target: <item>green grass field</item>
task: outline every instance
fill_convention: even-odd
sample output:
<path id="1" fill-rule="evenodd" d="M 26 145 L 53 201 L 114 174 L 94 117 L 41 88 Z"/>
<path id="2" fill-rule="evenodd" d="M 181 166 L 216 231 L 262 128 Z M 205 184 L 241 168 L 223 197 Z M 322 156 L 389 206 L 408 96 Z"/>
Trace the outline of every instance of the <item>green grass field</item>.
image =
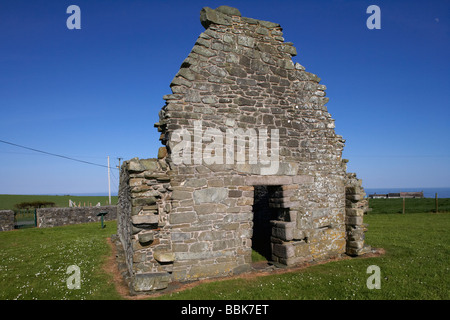
<path id="1" fill-rule="evenodd" d="M 77 205 L 81 203 L 81 206 L 89 206 L 90 203 L 94 207 L 99 201 L 103 205 L 107 205 L 109 200 L 107 196 L 77 196 L 65 195 L 61 196 L 53 195 L 8 195 L 2 194 L 0 197 L 0 210 L 15 210 L 14 205 L 23 202 L 28 202 L 41 200 L 44 201 L 50 201 L 55 203 L 57 207 L 69 207 L 69 200 L 74 201 Z M 112 205 L 117 204 L 118 196 L 112 196 L 111 199 Z"/>
<path id="2" fill-rule="evenodd" d="M 369 205 L 372 210 L 371 214 L 381 213 L 379 214 L 390 213 L 403 213 L 403 199 L 399 198 L 397 199 L 369 199 Z M 405 199 L 405 214 L 412 213 L 430 213 L 435 212 L 436 207 L 434 198 L 419 198 L 415 199 Z M 438 200 L 438 212 L 450 212 L 450 198 L 443 198 Z"/>
<path id="3" fill-rule="evenodd" d="M 111 222 L 107 221 L 105 229 L 101 228 L 99 223 L 93 223 L 41 229 L 37 228 L 0 232 L 0 300 L 10 299 L 41 300 L 119 299 L 120 297 L 115 290 L 112 280 L 112 276 L 106 273 L 103 268 L 106 258 L 111 254 L 111 250 L 105 240 L 117 230 L 115 221 Z M 72 265 L 80 267 L 81 289 L 68 289 L 67 281 L 71 274 L 67 274 L 67 268 Z"/>
<path id="4" fill-rule="evenodd" d="M 448 276 L 450 268 L 450 213 L 412 213 L 403 215 L 396 213 L 377 213 L 372 213 L 365 216 L 364 221 L 369 224 L 366 241 L 369 245 L 386 249 L 386 254 L 378 257 L 343 260 L 314 266 L 298 271 L 257 277 L 208 282 L 177 293 L 169 293 L 155 299 L 222 300 L 244 299 L 295 300 L 311 299 L 326 300 L 349 300 L 353 299 L 370 300 L 412 299 L 417 300 L 450 300 L 450 281 Z M 112 253 L 105 239 L 116 232 L 116 222 L 106 222 L 106 229 L 101 229 L 98 223 L 94 223 L 42 229 L 37 228 L 0 232 L 0 299 L 47 299 L 51 300 L 70 299 L 123 299 L 116 291 L 112 281 L 112 276 L 103 269 L 105 259 Z M 366 269 L 371 265 L 378 265 L 381 273 L 381 289 L 367 289 L 366 282 L 369 276 Z M 70 275 L 65 272 L 70 265 L 80 266 L 81 289 L 67 289 L 67 280 Z"/>

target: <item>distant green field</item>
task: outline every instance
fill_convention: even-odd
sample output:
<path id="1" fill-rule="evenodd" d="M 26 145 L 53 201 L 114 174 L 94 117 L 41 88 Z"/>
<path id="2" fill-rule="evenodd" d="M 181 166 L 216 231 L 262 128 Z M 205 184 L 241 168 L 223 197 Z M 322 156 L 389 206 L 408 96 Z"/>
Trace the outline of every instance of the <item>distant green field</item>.
<path id="1" fill-rule="evenodd" d="M 369 207 L 373 210 L 368 214 L 381 213 L 379 214 L 394 213 L 402 213 L 403 209 L 403 201 L 402 197 L 397 199 L 369 199 Z M 405 214 L 412 213 L 430 213 L 435 212 L 435 198 L 418 198 L 416 199 L 405 199 Z M 450 212 L 450 198 L 443 198 L 438 200 L 438 212 Z"/>
<path id="2" fill-rule="evenodd" d="M 57 207 L 69 207 L 69 200 L 74 201 L 77 205 L 81 203 L 81 206 L 95 206 L 99 201 L 103 205 L 107 205 L 109 200 L 108 201 L 108 196 L 79 196 L 65 195 L 61 196 L 53 195 L 7 195 L 3 194 L 5 195 L 0 195 L 0 210 L 14 210 L 14 205 L 23 202 L 40 201 L 38 200 L 46 201 L 50 201 L 55 203 Z M 112 196 L 111 201 L 113 205 L 117 204 L 118 196 Z"/>
<path id="3" fill-rule="evenodd" d="M 450 268 L 450 213 L 413 213 L 404 215 L 396 213 L 398 203 L 389 199 L 379 199 L 370 203 L 378 207 L 363 218 L 369 226 L 366 235 L 366 243 L 374 247 L 385 249 L 386 253 L 378 257 L 341 260 L 281 274 L 207 282 L 183 291 L 165 294 L 156 299 L 200 300 L 204 299 L 225 300 L 377 300 L 450 300 L 450 283 L 448 275 Z M 50 228 L 34 228 L 0 232 L 0 300 L 19 299 L 31 300 L 35 299 L 52 300 L 71 299 L 75 300 L 86 299 L 124 299 L 116 291 L 111 274 L 105 271 L 105 261 L 113 253 L 105 240 L 117 231 L 117 222 L 106 222 L 106 228 L 101 229 L 98 223 L 92 223 Z M 381 289 L 371 289 L 367 288 L 368 268 L 372 265 L 379 266 L 381 274 Z M 79 266 L 81 274 L 81 288 L 77 290 L 69 289 L 67 283 L 69 276 L 67 270 L 70 265 Z M 388 209 L 394 213 L 384 213 Z M 22 198 L 17 201 L 29 201 Z"/>

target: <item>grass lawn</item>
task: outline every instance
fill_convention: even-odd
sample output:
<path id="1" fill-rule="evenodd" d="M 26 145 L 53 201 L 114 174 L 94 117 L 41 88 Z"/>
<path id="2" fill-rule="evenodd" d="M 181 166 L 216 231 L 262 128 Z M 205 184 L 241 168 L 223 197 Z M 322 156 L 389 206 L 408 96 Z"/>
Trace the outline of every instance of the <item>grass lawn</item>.
<path id="1" fill-rule="evenodd" d="M 375 247 L 380 247 L 386 249 L 386 254 L 378 257 L 343 260 L 315 266 L 293 272 L 257 277 L 249 277 L 204 283 L 177 293 L 166 294 L 155 299 L 186 299 L 190 300 L 211 299 L 246 299 L 250 300 L 267 299 L 274 300 L 327 299 L 422 299 L 426 300 L 439 299 L 450 300 L 450 280 L 449 276 L 450 262 L 450 213 L 414 213 L 412 214 L 368 214 L 364 218 L 370 229 L 366 234 L 366 242 Z M 112 282 L 112 276 L 104 271 L 103 267 L 106 257 L 112 253 L 105 239 L 116 232 L 116 222 L 106 222 L 106 229 L 101 229 L 98 223 L 93 223 L 43 229 L 27 229 L 4 232 L 0 232 L 0 300 L 11 299 L 48 299 L 52 300 L 69 299 L 121 299 Z M 367 289 L 366 282 L 369 276 L 366 269 L 371 265 L 377 265 L 381 272 L 381 289 Z M 67 289 L 67 280 L 71 274 L 65 273 L 70 265 L 78 265 L 81 273 L 81 289 Z"/>
<path id="2" fill-rule="evenodd" d="M 103 267 L 106 258 L 112 253 L 105 239 L 117 231 L 116 221 L 108 221 L 102 230 L 99 223 L 92 223 L 51 228 L 37 228 L 0 232 L 0 300 L 15 299 L 63 300 L 68 299 L 80 300 L 85 299 L 120 299 L 112 282 L 112 276 L 103 271 Z M 75 273 L 66 274 L 67 268 L 73 264 L 80 268 L 81 289 L 68 289 L 66 280 Z"/>

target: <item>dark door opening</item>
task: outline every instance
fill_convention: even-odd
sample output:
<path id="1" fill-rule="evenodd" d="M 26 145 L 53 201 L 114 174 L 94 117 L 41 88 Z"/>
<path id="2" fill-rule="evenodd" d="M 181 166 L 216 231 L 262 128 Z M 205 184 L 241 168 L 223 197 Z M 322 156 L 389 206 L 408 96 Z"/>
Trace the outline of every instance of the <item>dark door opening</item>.
<path id="1" fill-rule="evenodd" d="M 272 260 L 271 237 L 272 233 L 272 226 L 270 220 L 277 220 L 277 210 L 272 208 L 270 204 L 270 199 L 274 198 L 274 194 L 278 187 L 276 186 L 270 186 L 258 185 L 254 187 L 253 221 L 252 249 L 269 261 Z"/>

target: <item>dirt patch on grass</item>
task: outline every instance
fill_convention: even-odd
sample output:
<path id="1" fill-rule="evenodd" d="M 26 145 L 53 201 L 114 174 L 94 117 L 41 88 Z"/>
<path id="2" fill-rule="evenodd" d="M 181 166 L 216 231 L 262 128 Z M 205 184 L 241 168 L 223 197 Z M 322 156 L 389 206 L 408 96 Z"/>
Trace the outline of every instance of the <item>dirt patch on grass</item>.
<path id="1" fill-rule="evenodd" d="M 131 300 L 142 299 L 148 298 L 145 296 L 134 296 L 130 295 L 130 291 L 123 277 L 120 272 L 118 267 L 116 258 L 117 252 L 116 246 L 114 244 L 111 240 L 111 238 L 107 238 L 107 242 L 111 249 L 111 255 L 107 258 L 105 263 L 103 267 L 104 271 L 112 276 L 114 285 L 117 292 L 122 298 Z"/>

